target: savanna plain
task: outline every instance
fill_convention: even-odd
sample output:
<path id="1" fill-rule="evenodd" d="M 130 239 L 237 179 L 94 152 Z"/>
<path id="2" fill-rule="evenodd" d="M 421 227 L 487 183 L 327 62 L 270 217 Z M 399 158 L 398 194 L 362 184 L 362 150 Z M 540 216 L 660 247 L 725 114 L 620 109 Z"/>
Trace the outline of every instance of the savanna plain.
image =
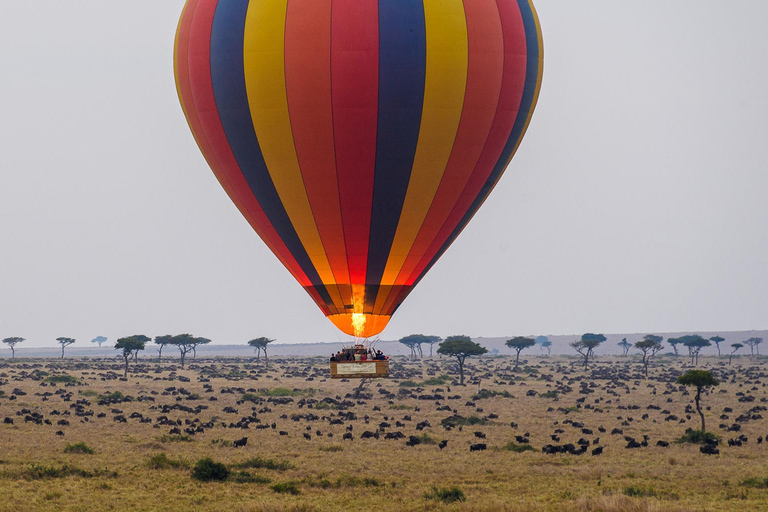
<path id="1" fill-rule="evenodd" d="M 453 360 L 427 357 L 423 362 L 393 357 L 390 378 L 373 381 L 354 397 L 359 381 L 330 380 L 326 360 L 318 358 L 289 358 L 264 361 L 219 358 L 188 360 L 185 369 L 170 357 L 160 362 L 143 357 L 131 364 L 126 378 L 121 361 L 110 358 L 0 360 L 0 510 L 97 510 L 370 511 L 445 510 L 470 511 L 768 511 L 768 442 L 767 404 L 768 359 L 701 358 L 697 367 L 711 371 L 721 384 L 704 392 L 701 401 L 709 430 L 721 438 L 717 455 L 705 455 L 697 444 L 676 442 L 688 428 L 701 428 L 694 402 L 695 391 L 677 384 L 675 379 L 691 366 L 685 356 L 656 358 L 647 378 L 637 357 L 599 357 L 585 370 L 575 358 L 534 356 L 515 366 L 513 357 L 484 357 L 467 360 L 467 382 L 461 387 Z M 543 453 L 542 447 L 570 445 L 575 453 Z"/>

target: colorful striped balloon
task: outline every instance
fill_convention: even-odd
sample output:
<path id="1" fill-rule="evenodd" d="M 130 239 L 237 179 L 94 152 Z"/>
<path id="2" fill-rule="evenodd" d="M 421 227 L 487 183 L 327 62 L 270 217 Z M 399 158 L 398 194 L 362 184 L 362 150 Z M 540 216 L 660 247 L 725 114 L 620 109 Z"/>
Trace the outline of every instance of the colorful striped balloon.
<path id="1" fill-rule="evenodd" d="M 175 52 L 175 74 L 181 104 L 198 145 L 220 183 L 252 227 L 340 330 L 360 338 L 379 334 L 407 295 L 462 231 L 498 181 L 518 147 L 529 124 L 540 90 L 543 57 L 540 27 L 531 0 L 187 0 L 178 28 Z"/>

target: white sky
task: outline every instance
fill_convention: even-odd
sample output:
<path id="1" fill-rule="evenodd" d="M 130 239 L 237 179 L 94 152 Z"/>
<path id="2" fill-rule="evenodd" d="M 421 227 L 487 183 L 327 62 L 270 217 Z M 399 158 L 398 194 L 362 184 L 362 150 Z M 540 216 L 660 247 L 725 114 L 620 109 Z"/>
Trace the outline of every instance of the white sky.
<path id="1" fill-rule="evenodd" d="M 468 228 L 400 308 L 382 337 L 395 338 L 414 332 L 483 336 L 578 333 L 765 329 L 768 316 L 768 36 L 768 2 L 685 0 L 538 0 L 545 44 L 545 75 L 540 101 L 527 137 L 498 187 Z M 344 340 L 245 222 L 216 181 L 198 151 L 178 105 L 172 73 L 172 44 L 182 0 L 27 0 L 0 3 L 0 337 L 24 336 L 28 346 L 53 345 L 57 336 L 77 337 L 79 346 L 96 336 L 190 332 L 223 343 L 240 343 L 263 334 L 285 342 Z"/>

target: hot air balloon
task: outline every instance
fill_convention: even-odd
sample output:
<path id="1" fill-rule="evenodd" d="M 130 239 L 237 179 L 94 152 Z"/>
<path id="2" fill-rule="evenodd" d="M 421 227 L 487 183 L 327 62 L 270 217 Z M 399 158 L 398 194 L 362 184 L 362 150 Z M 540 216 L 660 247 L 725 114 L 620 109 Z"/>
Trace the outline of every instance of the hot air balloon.
<path id="1" fill-rule="evenodd" d="M 181 16 L 175 43 L 175 77 L 182 108 L 202 153 L 227 194 L 260 237 L 339 329 L 360 339 L 380 333 L 407 295 L 459 235 L 494 187 L 516 151 L 528 127 L 539 93 L 542 76 L 542 41 L 538 20 L 531 0 L 188 0 Z"/>

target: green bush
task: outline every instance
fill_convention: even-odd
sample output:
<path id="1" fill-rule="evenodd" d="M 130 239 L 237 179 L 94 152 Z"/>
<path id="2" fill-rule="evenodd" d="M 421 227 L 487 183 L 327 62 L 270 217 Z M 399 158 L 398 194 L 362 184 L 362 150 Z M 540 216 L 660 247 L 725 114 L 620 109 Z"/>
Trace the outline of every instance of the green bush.
<path id="1" fill-rule="evenodd" d="M 324 452 L 340 452 L 344 450 L 343 446 L 339 445 L 329 445 L 325 446 L 321 446 L 319 449 Z"/>
<path id="2" fill-rule="evenodd" d="M 74 384 L 78 382 L 78 380 L 76 377 L 66 374 L 62 374 L 60 375 L 55 375 L 51 376 L 46 379 L 49 383 L 55 383 Z"/>
<path id="3" fill-rule="evenodd" d="M 421 444 L 430 445 L 438 444 L 437 443 L 437 441 L 427 434 L 425 433 L 420 434 L 422 435 L 414 436 L 420 440 Z"/>
<path id="4" fill-rule="evenodd" d="M 274 484 L 270 487 L 274 492 L 287 494 L 296 495 L 300 494 L 300 489 L 297 483 L 293 482 L 282 482 Z"/>
<path id="5" fill-rule="evenodd" d="M 432 499 L 440 501 L 444 503 L 462 502 L 466 500 L 464 493 L 457 487 L 456 486 L 449 488 L 444 488 L 434 487 L 429 491 L 426 492 L 424 496 L 427 499 Z"/>
<path id="6" fill-rule="evenodd" d="M 22 477 L 32 480 L 53 479 L 57 478 L 76 477 L 88 478 L 99 477 L 109 477 L 114 478 L 118 476 L 117 472 L 111 471 L 105 469 L 89 471 L 67 464 L 58 467 L 54 466 L 47 466 L 39 464 L 34 464 L 23 472 Z"/>
<path id="7" fill-rule="evenodd" d="M 259 396 L 253 393 L 244 393 L 241 398 L 241 400 L 245 402 L 247 401 L 254 402 L 258 402 L 261 400 Z"/>
<path id="8" fill-rule="evenodd" d="M 539 397 L 549 399 L 553 399 L 558 397 L 558 393 L 556 391 L 550 390 L 546 392 L 539 395 Z"/>
<path id="9" fill-rule="evenodd" d="M 252 474 L 244 471 L 240 471 L 230 475 L 230 480 L 231 480 L 237 483 L 245 483 L 266 484 L 270 483 L 271 479 L 261 476 Z"/>
<path id="10" fill-rule="evenodd" d="M 289 397 L 310 396 L 314 394 L 315 390 L 311 388 L 307 389 L 291 389 L 283 387 L 276 387 L 278 388 L 267 389 L 263 389 L 259 390 L 259 395 L 263 396 L 272 397 Z"/>
<path id="11" fill-rule="evenodd" d="M 94 450 L 88 446 L 85 442 L 79 442 L 72 444 L 67 444 L 64 450 L 64 453 L 71 454 L 95 454 Z"/>
<path id="12" fill-rule="evenodd" d="M 94 397 L 92 396 L 96 396 L 99 394 L 97 392 L 93 390 L 87 389 L 88 390 L 83 390 L 79 391 L 79 394 L 83 396 Z"/>
<path id="13" fill-rule="evenodd" d="M 295 468 L 292 464 L 286 461 L 269 459 L 265 459 L 258 457 L 254 457 L 234 466 L 243 469 L 249 468 L 252 469 L 262 469 L 282 471 Z"/>
<path id="14" fill-rule="evenodd" d="M 418 387 L 419 385 L 415 382 L 410 380 L 406 380 L 406 381 L 401 382 L 398 384 L 400 388 L 401 387 Z"/>
<path id="15" fill-rule="evenodd" d="M 703 432 L 699 430 L 687 430 L 684 435 L 676 440 L 677 443 L 706 444 L 704 443 L 720 443 L 721 438 L 715 434 L 710 432 Z"/>
<path id="16" fill-rule="evenodd" d="M 447 426 L 454 427 L 459 426 L 463 426 L 484 425 L 488 424 L 488 418 L 481 418 L 475 415 L 466 418 L 459 415 L 455 415 L 441 420 L 441 424 L 443 427 Z"/>
<path id="17" fill-rule="evenodd" d="M 741 485 L 747 487 L 766 489 L 768 488 L 768 478 L 764 478 L 752 477 L 753 478 L 748 478 L 739 483 Z"/>
<path id="18" fill-rule="evenodd" d="M 191 442 L 193 441 L 191 437 L 187 435 L 171 435 L 163 434 L 158 440 L 163 443 L 176 442 Z"/>
<path id="19" fill-rule="evenodd" d="M 517 453 L 522 453 L 528 451 L 535 451 L 533 447 L 529 444 L 522 444 L 518 445 L 513 442 L 509 442 L 504 446 L 503 445 L 502 450 L 511 451 Z"/>
<path id="20" fill-rule="evenodd" d="M 155 469 L 159 470 L 164 469 L 178 469 L 187 468 L 189 464 L 185 461 L 180 459 L 174 459 L 170 458 L 164 453 L 160 453 L 152 456 L 148 459 L 147 466 L 151 469 Z"/>
<path id="21" fill-rule="evenodd" d="M 223 481 L 227 479 L 230 473 L 228 468 L 224 464 L 213 461 L 210 457 L 198 460 L 192 473 L 192 478 L 205 482 L 212 481 Z"/>
<path id="22" fill-rule="evenodd" d="M 637 498 L 656 497 L 659 495 L 655 490 L 649 488 L 649 489 L 634 486 L 630 486 L 623 489 L 623 494 L 629 497 Z"/>
<path id="23" fill-rule="evenodd" d="M 492 398 L 496 397 L 511 398 L 515 397 L 507 391 L 497 391 L 493 390 L 481 389 L 479 392 L 472 396 L 472 400 L 476 400 Z"/>

